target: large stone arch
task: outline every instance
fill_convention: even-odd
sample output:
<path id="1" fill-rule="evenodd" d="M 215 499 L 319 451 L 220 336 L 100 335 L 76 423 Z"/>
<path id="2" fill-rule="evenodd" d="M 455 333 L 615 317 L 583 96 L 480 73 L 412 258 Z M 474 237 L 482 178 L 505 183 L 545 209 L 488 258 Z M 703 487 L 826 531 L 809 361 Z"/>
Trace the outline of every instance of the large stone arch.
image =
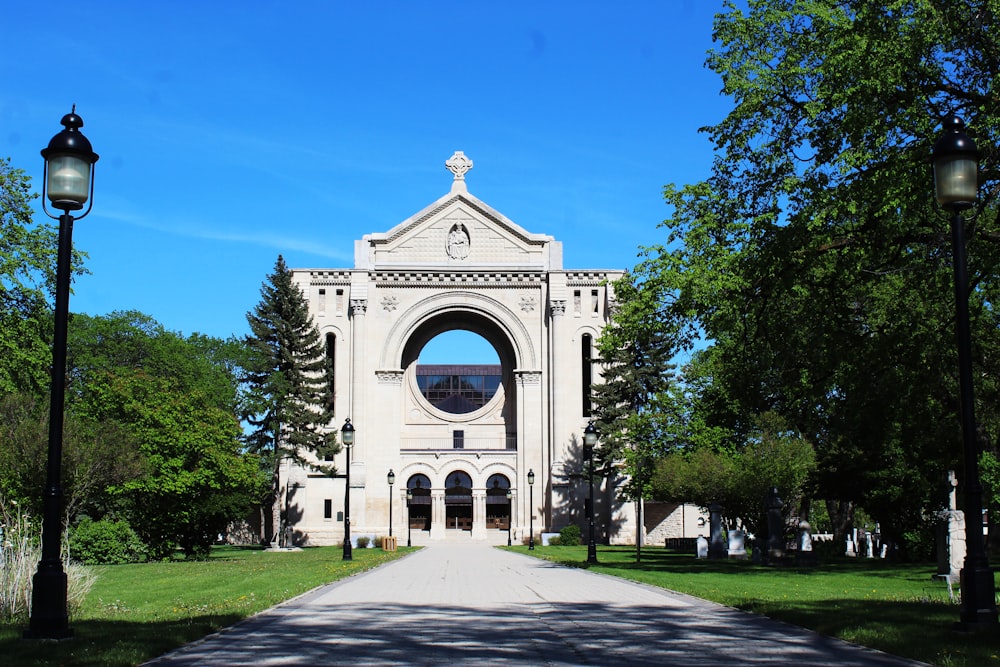
<path id="1" fill-rule="evenodd" d="M 494 346 L 504 368 L 534 370 L 538 368 L 538 353 L 527 329 L 518 317 L 500 301 L 484 294 L 466 291 L 448 291 L 428 296 L 400 315 L 385 337 L 381 350 L 380 363 L 382 369 L 403 369 L 413 362 L 422 347 L 436 335 L 452 329 L 465 329 L 482 336 Z"/>

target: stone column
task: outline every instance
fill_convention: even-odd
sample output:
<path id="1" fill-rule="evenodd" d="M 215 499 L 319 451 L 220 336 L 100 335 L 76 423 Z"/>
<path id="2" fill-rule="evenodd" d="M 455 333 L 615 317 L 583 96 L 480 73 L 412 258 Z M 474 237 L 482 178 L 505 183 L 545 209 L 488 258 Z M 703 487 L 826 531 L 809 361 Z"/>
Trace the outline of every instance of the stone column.
<path id="1" fill-rule="evenodd" d="M 476 490 L 472 492 L 472 498 L 473 502 L 472 509 L 472 532 L 471 537 L 475 540 L 485 540 L 487 536 L 486 517 L 486 500 L 485 491 Z"/>
<path id="2" fill-rule="evenodd" d="M 433 540 L 442 540 L 445 536 L 445 526 L 446 516 L 444 491 L 432 490 L 431 497 L 431 521 L 430 538 Z"/>

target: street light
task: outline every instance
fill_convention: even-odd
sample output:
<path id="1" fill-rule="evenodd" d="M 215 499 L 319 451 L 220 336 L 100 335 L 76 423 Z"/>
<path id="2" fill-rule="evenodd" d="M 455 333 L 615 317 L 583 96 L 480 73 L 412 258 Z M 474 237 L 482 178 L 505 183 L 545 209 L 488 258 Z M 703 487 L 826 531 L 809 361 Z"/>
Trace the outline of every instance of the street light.
<path id="1" fill-rule="evenodd" d="M 535 479 L 535 475 L 532 470 L 529 470 L 527 477 L 529 488 L 529 547 L 528 545 L 529 550 L 534 550 L 533 529 L 533 512 L 534 508 L 533 501 L 533 486 Z"/>
<path id="2" fill-rule="evenodd" d="M 42 556 L 33 579 L 32 604 L 29 629 L 24 632 L 26 639 L 61 639 L 73 635 L 68 625 L 67 598 L 67 577 L 60 558 L 60 544 L 63 498 L 61 483 L 61 465 L 64 413 L 68 307 L 71 267 L 73 222 L 89 214 L 92 204 L 94 166 L 99 157 L 92 149 L 90 142 L 79 130 L 85 124 L 75 113 L 75 106 L 60 122 L 66 128 L 53 137 L 41 154 L 45 161 L 43 184 L 43 210 L 50 218 L 59 220 L 59 230 L 51 376 L 50 405 L 46 484 L 43 494 Z M 47 196 L 53 208 L 63 211 L 58 217 L 49 212 L 44 203 Z M 69 212 L 81 210 L 91 200 L 83 214 L 74 218 Z"/>
<path id="3" fill-rule="evenodd" d="M 412 528 L 411 516 L 410 511 L 411 503 L 413 496 L 412 489 L 408 488 L 406 493 L 407 503 L 407 547 L 412 546 L 411 538 Z"/>
<path id="4" fill-rule="evenodd" d="M 512 546 L 511 534 L 512 516 L 512 491 L 508 488 L 506 492 L 506 497 L 508 501 L 508 542 L 507 546 Z"/>
<path id="5" fill-rule="evenodd" d="M 350 449 L 354 442 L 355 428 L 351 423 L 350 418 L 347 418 L 341 430 L 342 436 L 342 441 L 346 449 L 345 455 L 346 461 L 345 510 L 345 535 L 343 549 L 343 560 L 352 560 L 352 549 L 350 531 L 350 472 L 351 462 Z"/>
<path id="6" fill-rule="evenodd" d="M 597 563 L 597 556 L 595 538 L 594 516 L 595 510 L 594 504 L 593 461 L 593 449 L 597 442 L 598 438 L 598 433 L 593 421 L 590 421 L 584 431 L 584 448 L 583 452 L 584 460 L 589 462 L 589 482 L 590 488 L 588 520 L 589 518 L 589 535 L 587 563 Z"/>
<path id="7" fill-rule="evenodd" d="M 961 597 L 960 626 L 971 630 L 999 623 L 996 603 L 994 575 L 989 565 L 982 534 L 982 490 L 978 468 L 979 445 L 974 409 L 970 326 L 968 301 L 969 297 L 963 211 L 973 207 L 977 199 L 979 154 L 974 141 L 965 134 L 963 119 L 953 115 L 943 119 L 943 133 L 933 147 L 933 166 L 936 194 L 939 205 L 952 214 L 951 223 L 959 374 L 960 402 L 965 476 L 964 483 L 964 505 L 967 553 L 960 577 Z"/>
<path id="8" fill-rule="evenodd" d="M 390 469 L 387 476 L 387 480 L 389 488 L 389 536 L 392 537 L 392 512 L 393 504 L 392 491 L 395 480 L 395 473 Z"/>

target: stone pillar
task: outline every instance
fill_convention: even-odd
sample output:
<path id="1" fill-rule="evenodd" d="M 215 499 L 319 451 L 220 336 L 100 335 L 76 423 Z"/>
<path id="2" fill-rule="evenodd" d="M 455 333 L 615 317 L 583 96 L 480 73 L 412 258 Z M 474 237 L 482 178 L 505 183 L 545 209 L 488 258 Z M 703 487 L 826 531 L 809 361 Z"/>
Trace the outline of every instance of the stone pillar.
<path id="1" fill-rule="evenodd" d="M 721 516 L 722 506 L 717 503 L 713 503 L 709 508 L 710 514 L 710 541 L 708 551 L 708 558 L 713 559 L 725 558 L 727 554 L 727 548 L 722 536 L 722 521 Z"/>
<path id="2" fill-rule="evenodd" d="M 782 514 L 783 503 L 779 497 L 777 487 L 772 487 L 766 502 L 766 510 L 768 534 L 767 541 L 767 557 L 769 561 L 782 558 L 785 554 L 784 529 L 784 520 Z"/>
<path id="3" fill-rule="evenodd" d="M 475 540 L 485 540 L 487 536 L 486 519 L 486 498 L 485 491 L 479 491 L 477 490 L 472 492 L 472 526 L 471 537 Z"/>
<path id="4" fill-rule="evenodd" d="M 431 497 L 431 518 L 430 539 L 435 540 L 442 540 L 445 536 L 445 526 L 446 514 L 444 501 L 445 499 L 444 491 L 432 490 Z"/>

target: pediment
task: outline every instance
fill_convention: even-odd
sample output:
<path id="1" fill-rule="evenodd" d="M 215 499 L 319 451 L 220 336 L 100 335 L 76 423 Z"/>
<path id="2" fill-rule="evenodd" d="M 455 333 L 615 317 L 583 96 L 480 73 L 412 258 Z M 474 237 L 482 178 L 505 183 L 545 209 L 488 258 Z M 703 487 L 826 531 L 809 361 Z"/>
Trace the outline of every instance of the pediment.
<path id="1" fill-rule="evenodd" d="M 446 268 L 450 270 L 493 268 L 510 268 L 544 270 L 561 269 L 561 244 L 548 235 L 530 233 L 468 192 L 454 191 L 384 233 L 364 235 L 355 258 L 360 268 L 382 269 L 405 268 Z"/>

